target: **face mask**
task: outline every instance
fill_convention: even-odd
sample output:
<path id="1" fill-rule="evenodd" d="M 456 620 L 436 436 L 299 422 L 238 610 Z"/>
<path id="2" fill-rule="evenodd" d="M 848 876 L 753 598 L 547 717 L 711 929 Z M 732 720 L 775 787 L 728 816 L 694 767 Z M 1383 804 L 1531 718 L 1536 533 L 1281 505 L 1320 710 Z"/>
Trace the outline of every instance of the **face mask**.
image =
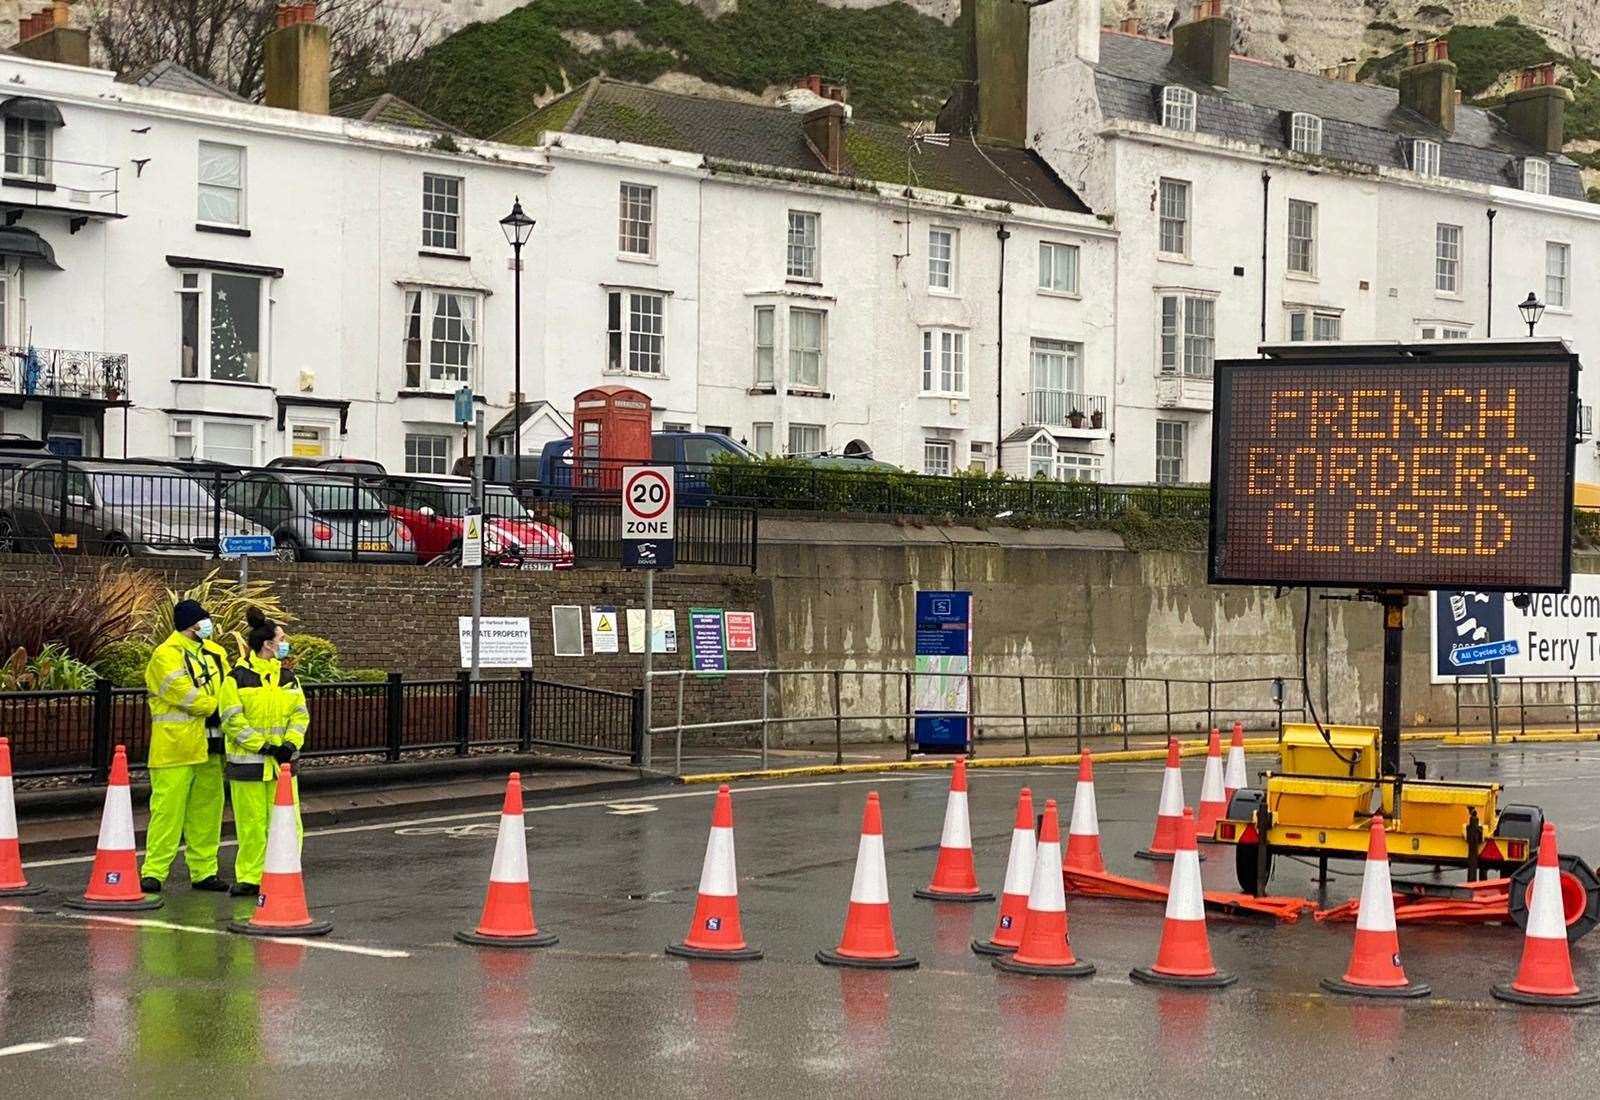
<path id="1" fill-rule="evenodd" d="M 282 660 L 288 656 L 290 651 L 290 643 L 286 640 L 277 642 L 276 653 L 277 659 Z"/>
<path id="2" fill-rule="evenodd" d="M 212 637 L 214 630 L 214 623 L 208 618 L 200 621 L 196 626 L 196 635 L 199 640 L 204 641 Z"/>

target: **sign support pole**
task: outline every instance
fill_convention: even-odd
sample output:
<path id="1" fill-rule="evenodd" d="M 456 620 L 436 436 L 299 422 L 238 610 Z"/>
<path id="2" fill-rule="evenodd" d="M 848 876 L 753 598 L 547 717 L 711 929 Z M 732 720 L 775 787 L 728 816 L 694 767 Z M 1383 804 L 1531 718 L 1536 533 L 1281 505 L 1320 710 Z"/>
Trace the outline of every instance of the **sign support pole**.
<path id="1" fill-rule="evenodd" d="M 477 410 L 474 419 L 474 455 L 472 493 L 473 507 L 477 514 L 481 535 L 484 518 L 484 463 L 485 419 L 483 410 Z M 479 563 L 472 571 L 471 615 L 472 619 L 470 680 L 476 682 L 480 680 L 480 630 L 482 611 L 483 579 L 484 566 L 480 555 Z"/>
<path id="2" fill-rule="evenodd" d="M 1386 592 L 1379 595 L 1384 617 L 1383 673 L 1380 736 L 1380 777 L 1393 777 L 1398 788 L 1401 775 L 1400 764 L 1400 733 L 1404 613 L 1409 598 L 1403 593 Z M 1398 807 L 1400 803 L 1397 789 L 1394 805 Z"/>
<path id="3" fill-rule="evenodd" d="M 644 574 L 644 614 L 645 622 L 644 639 L 645 643 L 642 658 L 643 683 L 642 687 L 643 731 L 640 766 L 645 769 L 651 767 L 652 745 L 651 735 L 653 694 L 652 689 L 654 587 L 654 569 L 645 569 Z"/>

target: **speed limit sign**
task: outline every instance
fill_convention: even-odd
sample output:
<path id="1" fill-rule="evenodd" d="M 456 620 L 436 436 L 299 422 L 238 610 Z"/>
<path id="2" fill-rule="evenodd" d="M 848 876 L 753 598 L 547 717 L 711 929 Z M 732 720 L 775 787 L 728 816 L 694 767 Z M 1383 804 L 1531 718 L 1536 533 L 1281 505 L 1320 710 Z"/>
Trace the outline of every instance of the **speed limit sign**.
<path id="1" fill-rule="evenodd" d="M 642 466 L 623 468 L 623 566 L 631 568 L 658 569 L 671 568 L 674 560 L 674 480 L 675 468 L 668 466 Z"/>

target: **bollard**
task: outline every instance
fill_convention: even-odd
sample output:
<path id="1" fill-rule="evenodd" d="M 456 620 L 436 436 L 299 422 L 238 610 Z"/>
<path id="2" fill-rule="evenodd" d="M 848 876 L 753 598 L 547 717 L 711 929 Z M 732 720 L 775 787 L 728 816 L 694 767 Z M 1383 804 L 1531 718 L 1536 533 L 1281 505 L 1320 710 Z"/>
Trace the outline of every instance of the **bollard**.
<path id="1" fill-rule="evenodd" d="M 1027 679 L 1025 675 L 1018 677 L 1019 685 L 1020 705 L 1022 720 L 1024 747 L 1024 756 L 1031 756 L 1029 716 L 1028 714 L 1026 684 Z"/>

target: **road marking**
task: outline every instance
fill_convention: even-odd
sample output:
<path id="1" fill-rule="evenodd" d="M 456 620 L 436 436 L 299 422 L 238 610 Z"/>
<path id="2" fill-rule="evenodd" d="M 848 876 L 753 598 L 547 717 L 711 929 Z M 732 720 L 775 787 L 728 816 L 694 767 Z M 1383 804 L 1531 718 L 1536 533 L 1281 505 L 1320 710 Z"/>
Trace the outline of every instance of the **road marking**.
<path id="1" fill-rule="evenodd" d="M 86 1042 L 85 1038 L 73 1036 L 67 1036 L 51 1041 L 41 1041 L 26 1043 L 0 1048 L 0 1057 L 41 1052 L 59 1048 L 77 1045 Z"/>
<path id="2" fill-rule="evenodd" d="M 76 920 L 101 922 L 130 927 L 146 927 L 175 931 L 224 936 L 234 934 L 222 929 L 200 926 L 192 926 L 146 918 L 127 918 L 91 913 L 61 912 L 60 916 Z M 410 953 L 402 950 L 370 947 L 301 937 L 270 937 L 276 942 L 378 958 L 395 959 L 410 958 Z"/>
<path id="3" fill-rule="evenodd" d="M 0 911 L 11 912 L 34 913 L 36 910 L 24 905 L 0 905 Z"/>
<path id="4" fill-rule="evenodd" d="M 474 839 L 491 837 L 498 834 L 499 826 L 498 822 L 478 822 L 469 824 L 426 827 L 414 827 L 398 828 L 394 830 L 396 836 L 419 836 L 442 835 L 455 839 Z"/>
<path id="5" fill-rule="evenodd" d="M 645 803 L 609 803 L 607 809 L 608 815 L 623 816 L 634 815 L 657 812 L 660 807 Z"/>

